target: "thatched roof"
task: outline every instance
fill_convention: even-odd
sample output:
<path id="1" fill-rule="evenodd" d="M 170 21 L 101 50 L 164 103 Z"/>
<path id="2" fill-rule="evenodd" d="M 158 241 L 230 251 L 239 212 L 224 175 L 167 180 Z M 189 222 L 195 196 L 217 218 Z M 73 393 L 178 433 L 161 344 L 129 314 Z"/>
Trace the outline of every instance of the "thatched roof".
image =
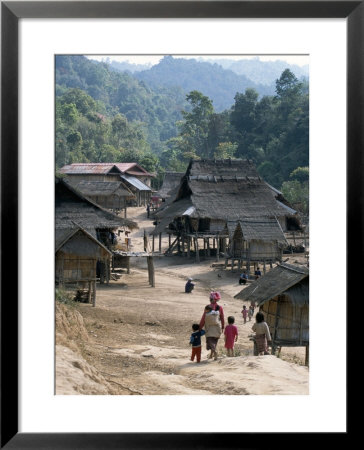
<path id="1" fill-rule="evenodd" d="M 233 236 L 239 226 L 244 240 L 247 241 L 253 241 L 253 240 L 270 242 L 275 241 L 282 245 L 288 245 L 287 241 L 285 237 L 282 229 L 279 223 L 275 218 L 271 219 L 272 218 L 253 219 L 249 218 L 236 222 L 228 222 L 227 226 L 230 236 Z"/>
<path id="2" fill-rule="evenodd" d="M 192 160 L 187 168 L 186 175 L 190 176 L 190 177 L 202 175 L 235 177 L 235 176 L 244 178 L 247 177 L 251 177 L 260 179 L 259 175 L 253 162 L 249 160 L 235 159 L 212 160 L 203 159 L 199 160 Z"/>
<path id="3" fill-rule="evenodd" d="M 55 223 L 56 229 L 73 229 L 76 225 L 85 230 L 93 236 L 96 236 L 96 229 L 111 229 L 125 226 L 131 229 L 137 228 L 137 224 L 131 220 L 122 218 L 111 213 L 85 197 L 82 193 L 65 181 L 56 177 L 55 196 Z"/>
<path id="4" fill-rule="evenodd" d="M 259 306 L 278 295 L 284 294 L 288 296 L 293 303 L 302 306 L 309 303 L 309 270 L 305 267 L 282 263 L 269 271 L 266 274 L 234 296 L 236 298 L 248 301 L 255 301 Z"/>
<path id="5" fill-rule="evenodd" d="M 93 242 L 100 247 L 109 254 L 112 255 L 112 252 L 109 250 L 99 241 L 93 236 L 85 230 L 80 227 L 76 225 L 72 228 L 68 229 L 56 229 L 55 238 L 56 236 L 55 249 L 55 253 L 59 250 L 74 236 L 79 232 L 83 234 L 89 238 Z"/>
<path id="6" fill-rule="evenodd" d="M 133 193 L 125 186 L 120 182 L 93 181 L 85 181 L 83 180 L 75 185 L 76 189 L 80 191 L 83 195 L 88 196 L 108 196 L 115 195 L 120 197 L 124 197 L 131 198 L 135 197 Z"/>
<path id="7" fill-rule="evenodd" d="M 163 183 L 161 188 L 157 193 L 160 197 L 165 198 L 169 197 L 177 186 L 179 186 L 181 179 L 185 173 L 183 172 L 166 172 L 164 178 Z"/>
<path id="8" fill-rule="evenodd" d="M 255 218 L 272 217 L 286 215 L 287 211 L 278 203 L 265 183 L 257 178 L 253 179 L 222 177 L 213 179 L 198 177 L 189 179 L 188 184 L 185 189 L 185 196 L 190 189 L 191 193 L 190 198 L 196 209 L 195 217 L 237 220 L 245 218 Z"/>

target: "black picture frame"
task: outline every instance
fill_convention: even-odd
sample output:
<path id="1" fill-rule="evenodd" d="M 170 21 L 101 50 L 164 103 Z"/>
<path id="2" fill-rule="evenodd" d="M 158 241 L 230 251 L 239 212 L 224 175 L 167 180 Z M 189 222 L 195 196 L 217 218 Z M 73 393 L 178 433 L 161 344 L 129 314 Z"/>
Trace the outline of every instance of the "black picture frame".
<path id="1" fill-rule="evenodd" d="M 201 412 L 201 423 L 206 433 L 18 433 L 18 332 L 18 250 L 18 112 L 18 21 L 23 18 L 51 19 L 56 18 L 347 18 L 347 24 L 347 203 L 346 207 L 347 227 L 347 260 L 352 265 L 355 259 L 355 272 L 347 271 L 347 302 L 359 290 L 360 274 L 363 265 L 359 258 L 362 254 L 363 214 L 363 171 L 364 117 L 364 1 L 241 1 L 100 1 L 89 2 L 7 1 L 1 2 L 1 448 L 12 449 L 93 449 L 186 448 L 197 449 L 204 448 L 223 449 L 234 445 L 238 448 L 258 448 L 272 439 L 272 433 L 264 433 L 258 437 L 253 433 L 217 433 L 207 428 L 208 415 Z M 292 441 L 291 433 L 279 433 L 279 444 L 283 448 Z M 346 433 L 337 433 L 335 443 L 349 436 L 349 426 Z M 310 441 L 310 432 L 300 436 L 300 445 Z M 12 236 L 9 240 L 9 229 Z"/>

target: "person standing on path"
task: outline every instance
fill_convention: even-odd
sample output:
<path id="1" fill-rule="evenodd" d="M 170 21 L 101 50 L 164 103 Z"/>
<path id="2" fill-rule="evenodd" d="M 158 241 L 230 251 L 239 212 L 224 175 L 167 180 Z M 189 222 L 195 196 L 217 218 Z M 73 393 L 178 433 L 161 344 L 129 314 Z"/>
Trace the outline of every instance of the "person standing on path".
<path id="1" fill-rule="evenodd" d="M 221 328 L 219 319 L 219 315 L 218 311 L 214 311 L 211 305 L 207 305 L 205 308 L 205 324 L 204 324 L 206 332 L 206 348 L 212 352 L 208 355 L 208 359 L 214 358 L 214 360 L 217 360 L 217 347 L 218 341 L 221 335 Z"/>
<path id="2" fill-rule="evenodd" d="M 241 312 L 243 316 L 244 322 L 245 325 L 247 317 L 248 315 L 248 310 L 247 310 L 245 305 L 244 305 L 242 310 Z"/>
<path id="3" fill-rule="evenodd" d="M 193 324 L 192 327 L 192 331 L 193 331 L 190 337 L 190 345 L 192 345 L 192 348 L 191 361 L 194 361 L 195 356 L 196 358 L 196 362 L 200 364 L 201 356 L 201 336 L 205 335 L 205 330 L 199 330 L 199 324 Z"/>
<path id="4" fill-rule="evenodd" d="M 263 313 L 257 311 L 256 318 L 256 323 L 252 326 L 252 330 L 256 333 L 255 339 L 257 346 L 259 356 L 260 355 L 269 355 L 268 350 L 268 343 L 271 343 L 271 337 L 268 325 L 265 321 Z"/>
<path id="5" fill-rule="evenodd" d="M 217 303 L 221 298 L 221 296 L 219 292 L 215 291 L 210 293 L 210 305 L 213 311 L 218 311 L 219 315 L 219 318 L 221 326 L 221 331 L 223 332 L 225 327 L 224 316 L 224 312 L 222 306 Z M 206 310 L 205 310 L 201 318 L 200 323 L 200 329 L 204 328 L 205 320 Z"/>
<path id="6" fill-rule="evenodd" d="M 225 347 L 227 350 L 227 356 L 232 357 L 234 356 L 234 346 L 238 339 L 238 328 L 234 325 L 235 319 L 233 316 L 229 316 L 228 319 L 228 324 L 225 329 L 224 333 L 225 339 Z"/>

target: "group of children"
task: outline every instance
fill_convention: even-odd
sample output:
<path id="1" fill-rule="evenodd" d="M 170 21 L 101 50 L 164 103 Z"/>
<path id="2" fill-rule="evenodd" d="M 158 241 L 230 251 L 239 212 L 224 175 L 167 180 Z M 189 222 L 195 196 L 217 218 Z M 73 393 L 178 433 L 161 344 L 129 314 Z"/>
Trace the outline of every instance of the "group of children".
<path id="1" fill-rule="evenodd" d="M 207 358 L 217 360 L 217 344 L 222 332 L 224 335 L 224 342 L 228 357 L 234 356 L 234 346 L 238 339 L 238 329 L 235 324 L 235 319 L 232 315 L 228 317 L 228 325 L 224 327 L 224 314 L 222 306 L 216 304 L 221 298 L 220 292 L 211 292 L 210 297 L 210 304 L 205 306 L 204 312 L 199 324 L 195 323 L 192 326 L 192 333 L 190 337 L 190 345 L 192 345 L 191 361 L 196 360 L 200 364 L 202 347 L 201 337 L 205 335 L 206 339 L 206 348 L 211 351 Z M 259 355 L 268 355 L 268 346 L 271 342 L 271 337 L 268 326 L 264 319 L 263 312 L 257 312 L 256 317 L 256 323 L 253 324 L 252 329 L 256 334 L 255 339 Z M 252 302 L 248 310 L 244 304 L 242 313 L 245 324 L 248 316 L 250 322 L 254 314 L 255 302 Z"/>
<path id="2" fill-rule="evenodd" d="M 250 322 L 254 314 L 254 311 L 255 307 L 253 303 L 250 304 L 249 308 L 248 310 L 244 304 L 243 309 L 241 312 L 244 320 L 244 325 L 248 316 Z"/>

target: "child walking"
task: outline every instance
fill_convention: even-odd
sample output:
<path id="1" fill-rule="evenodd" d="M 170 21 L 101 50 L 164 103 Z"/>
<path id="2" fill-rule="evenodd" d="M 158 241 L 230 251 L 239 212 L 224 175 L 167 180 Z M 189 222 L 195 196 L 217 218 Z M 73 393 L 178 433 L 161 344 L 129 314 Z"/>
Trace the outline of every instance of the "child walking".
<path id="1" fill-rule="evenodd" d="M 254 308 L 251 304 L 249 307 L 248 314 L 249 320 L 250 322 L 254 314 Z"/>
<path id="2" fill-rule="evenodd" d="M 268 345 L 271 341 L 271 337 L 268 325 L 264 319 L 264 314 L 260 312 L 257 312 L 256 317 L 256 323 L 253 324 L 252 329 L 256 334 L 255 339 L 257 345 L 258 355 L 269 355 L 268 350 Z"/>
<path id="3" fill-rule="evenodd" d="M 196 362 L 199 363 L 201 359 L 201 336 L 205 335 L 205 330 L 199 330 L 199 324 L 193 324 L 192 327 L 193 332 L 190 337 L 190 345 L 192 345 L 192 348 L 191 361 L 194 361 L 196 355 Z"/>
<path id="4" fill-rule="evenodd" d="M 234 346 L 238 339 L 238 330 L 236 326 L 234 325 L 235 319 L 233 316 L 229 316 L 228 319 L 228 327 L 227 325 L 224 332 L 225 338 L 225 347 L 227 350 L 227 356 L 231 357 L 234 356 Z"/>
<path id="5" fill-rule="evenodd" d="M 241 312 L 243 316 L 244 320 L 244 323 L 246 323 L 246 321 L 248 314 L 248 310 L 247 310 L 245 305 L 244 304 L 243 309 Z"/>

